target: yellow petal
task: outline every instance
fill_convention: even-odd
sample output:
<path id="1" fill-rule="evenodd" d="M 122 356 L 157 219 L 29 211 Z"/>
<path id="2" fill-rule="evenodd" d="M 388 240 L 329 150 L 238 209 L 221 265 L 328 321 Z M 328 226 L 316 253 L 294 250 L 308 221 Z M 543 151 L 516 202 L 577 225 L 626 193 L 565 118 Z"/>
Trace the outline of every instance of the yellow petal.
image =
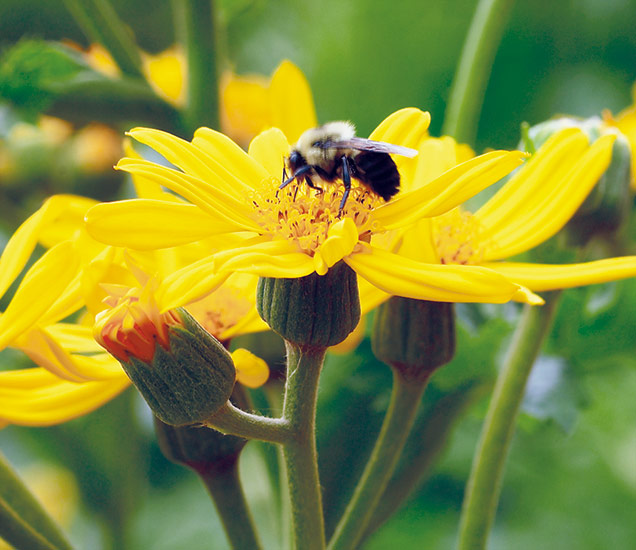
<path id="1" fill-rule="evenodd" d="M 94 239 L 116 246 L 128 247 L 140 250 L 149 250 L 177 246 L 202 239 L 218 232 L 232 231 L 236 227 L 222 219 L 215 219 L 194 205 L 147 199 L 132 199 L 123 201 L 99 204 L 89 210 L 86 216 L 87 230 Z"/>
<path id="2" fill-rule="evenodd" d="M 615 136 L 607 135 L 600 138 L 590 147 L 583 151 L 577 148 L 555 158 L 546 158 L 546 162 L 536 162 L 522 169 L 510 182 L 511 188 L 505 187 L 501 190 L 509 200 L 503 201 L 496 195 L 493 199 L 499 205 L 492 209 L 488 202 L 475 216 L 484 228 L 480 237 L 488 246 L 484 257 L 490 260 L 508 257 L 525 251 L 541 243 L 559 231 L 574 214 L 607 168 L 611 159 L 612 146 Z M 509 195 L 509 189 L 519 189 L 520 197 Z"/>
<path id="3" fill-rule="evenodd" d="M 268 177 L 267 171 L 234 142 L 222 133 L 204 127 L 198 129 L 195 133 L 192 142 L 197 148 L 206 153 L 208 157 L 213 158 L 233 174 L 237 180 L 241 181 L 250 186 L 257 187 L 262 180 Z"/>
<path id="4" fill-rule="evenodd" d="M 349 265 L 362 277 L 385 292 L 394 295 L 423 300 L 449 302 L 505 303 L 517 294 L 519 287 L 494 271 L 477 266 L 453 265 L 437 265 L 418 262 L 376 248 L 368 247 L 367 252 L 348 256 L 344 261 Z"/>
<path id="5" fill-rule="evenodd" d="M 16 345 L 37 365 L 46 369 L 60 378 L 73 382 L 80 382 L 111 379 L 125 376 L 119 363 L 111 356 L 103 351 L 97 355 L 89 356 L 71 354 L 44 330 L 35 328 L 30 330 L 28 334 L 20 338 Z"/>
<path id="6" fill-rule="evenodd" d="M 271 111 L 269 103 L 269 84 L 268 79 L 261 75 L 253 75 L 239 76 L 229 73 L 223 75 L 221 83 L 221 130 L 239 144 L 248 143 L 256 135 L 271 124 Z"/>
<path id="7" fill-rule="evenodd" d="M 271 122 L 272 126 L 279 128 L 284 132 L 291 142 L 296 142 L 302 133 L 306 130 L 317 126 L 316 114 L 310 87 L 304 75 L 299 68 L 289 61 L 285 60 L 278 67 L 272 76 L 269 89 L 272 118 Z"/>
<path id="8" fill-rule="evenodd" d="M 561 265 L 500 262 L 485 263 L 484 265 L 500 273 L 510 280 L 525 286 L 534 291 L 545 291 L 569 288 L 593 284 L 597 284 L 636 276 L 636 256 L 627 256 L 575 264 L 565 264 Z"/>
<path id="9" fill-rule="evenodd" d="M 183 306 L 191 302 L 202 298 L 217 289 L 227 280 L 229 273 L 216 273 L 211 256 L 180 269 L 161 282 L 156 293 L 157 303 L 162 313 L 174 308 Z"/>
<path id="10" fill-rule="evenodd" d="M 346 256 L 351 254 L 359 238 L 357 228 L 354 221 L 350 218 L 345 218 L 329 227 L 327 238 L 316 252 L 316 256 L 320 255 L 322 261 L 327 268 L 330 268 Z"/>
<path id="11" fill-rule="evenodd" d="M 78 267 L 77 257 L 71 242 L 63 242 L 49 250 L 29 269 L 8 306 L 0 319 L 0 350 L 16 337 L 40 320 L 40 319 L 63 292 L 75 275 Z"/>
<path id="12" fill-rule="evenodd" d="M 220 271 L 250 273 L 263 277 L 290 278 L 296 278 L 308 275 L 314 271 L 314 264 L 312 258 L 306 254 L 297 252 L 293 244 L 287 241 L 270 241 L 219 254 L 215 255 L 215 266 Z"/>
<path id="13" fill-rule="evenodd" d="M 269 368 L 266 362 L 249 351 L 242 348 L 240 348 L 231 353 L 236 370 L 236 379 L 242 384 L 251 388 L 256 388 L 264 384 L 269 377 Z"/>
<path id="14" fill-rule="evenodd" d="M 362 315 L 368 313 L 377 307 L 392 296 L 391 295 L 381 290 L 362 277 L 358 277 L 358 288 Z"/>
<path id="15" fill-rule="evenodd" d="M 422 139 L 428 137 L 428 128 L 431 120 L 430 113 L 422 111 L 416 108 L 405 108 L 395 112 L 390 115 L 373 131 L 369 137 L 370 140 L 382 141 L 417 149 Z"/>
<path id="16" fill-rule="evenodd" d="M 40 373 L 43 369 L 34 368 L 23 371 L 10 371 L 0 372 L 0 419 L 13 424 L 29 426 L 47 426 L 64 422 L 91 412 L 118 395 L 130 384 L 126 376 L 103 382 L 87 382 L 79 384 L 62 380 L 51 375 L 43 378 Z M 20 376 L 23 387 L 11 387 L 10 379 L 16 374 Z"/>
<path id="17" fill-rule="evenodd" d="M 239 198 L 251 189 L 249 183 L 238 178 L 232 170 L 231 166 L 223 165 L 218 157 L 212 156 L 194 145 L 171 134 L 157 130 L 144 128 L 136 128 L 127 133 L 138 141 L 153 148 L 163 156 L 171 163 L 187 173 L 205 182 L 212 183 L 227 195 Z M 259 183 L 260 179 L 252 182 L 252 186 Z"/>
<path id="18" fill-rule="evenodd" d="M 212 215 L 215 218 L 220 218 L 229 222 L 234 222 L 236 229 L 258 230 L 259 226 L 251 219 L 252 207 L 248 195 L 244 195 L 240 200 L 230 196 L 214 185 L 189 175 L 146 161 L 133 160 L 124 158 L 118 164 L 116 168 L 146 177 L 174 191 Z"/>
<path id="19" fill-rule="evenodd" d="M 277 128 L 272 128 L 261 133 L 252 140 L 249 146 L 249 155 L 255 159 L 263 166 L 267 169 L 271 177 L 282 182 L 282 177 L 284 166 L 284 157 L 288 155 L 290 150 L 290 146 L 283 132 Z"/>
<path id="20" fill-rule="evenodd" d="M 454 208 L 480 191 L 502 178 L 522 163 L 526 155 L 519 151 L 494 151 L 477 157 L 455 167 L 422 187 L 416 184 L 415 190 L 404 194 L 392 201 L 375 209 L 374 218 L 384 229 L 391 229 L 411 224 L 421 217 L 438 216 Z"/>

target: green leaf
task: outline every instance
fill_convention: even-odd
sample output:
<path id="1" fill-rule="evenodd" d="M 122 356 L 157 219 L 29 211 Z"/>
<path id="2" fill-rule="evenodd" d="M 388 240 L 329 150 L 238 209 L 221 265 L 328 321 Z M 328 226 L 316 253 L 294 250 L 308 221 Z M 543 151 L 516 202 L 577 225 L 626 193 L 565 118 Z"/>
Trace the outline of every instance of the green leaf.
<path id="1" fill-rule="evenodd" d="M 12 545 L 18 550 L 71 550 L 72 548 L 55 523 L 25 486 L 0 453 L 0 536 Z"/>

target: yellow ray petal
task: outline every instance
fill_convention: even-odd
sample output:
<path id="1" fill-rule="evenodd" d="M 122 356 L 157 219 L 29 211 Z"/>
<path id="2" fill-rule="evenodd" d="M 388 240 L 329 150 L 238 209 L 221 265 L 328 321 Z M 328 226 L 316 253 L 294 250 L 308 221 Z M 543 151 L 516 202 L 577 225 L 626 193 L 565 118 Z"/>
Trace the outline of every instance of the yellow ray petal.
<path id="1" fill-rule="evenodd" d="M 247 196 L 243 196 L 241 201 L 226 194 L 217 187 L 192 176 L 146 161 L 137 161 L 129 159 L 121 159 L 116 168 L 146 177 L 174 191 L 212 215 L 215 218 L 219 217 L 229 222 L 234 222 L 237 229 L 258 230 L 258 226 L 251 218 L 252 208 Z"/>
<path id="2" fill-rule="evenodd" d="M 213 256 L 215 269 L 218 271 L 225 267 L 226 262 L 239 256 L 245 253 L 250 253 L 254 252 L 275 255 L 287 254 L 299 252 L 297 248 L 292 242 L 285 240 L 272 240 L 269 238 L 261 236 L 247 240 L 243 245 L 234 247 L 217 253 Z"/>
<path id="3" fill-rule="evenodd" d="M 269 94 L 272 117 L 272 125 L 282 130 L 292 143 L 297 141 L 301 134 L 306 130 L 317 126 L 317 121 L 313 99 L 309 85 L 304 75 L 299 68 L 289 61 L 285 60 L 278 67 L 272 76 L 269 88 Z"/>
<path id="4" fill-rule="evenodd" d="M 253 389 L 259 387 L 265 383 L 269 377 L 269 368 L 266 362 L 249 351 L 240 347 L 231 354 L 236 370 L 236 379 L 242 384 Z"/>
<path id="5" fill-rule="evenodd" d="M 57 323 L 46 328 L 46 332 L 55 340 L 69 352 L 74 353 L 92 354 L 102 352 L 103 348 L 94 340 L 92 327 L 80 325 L 72 323 Z"/>
<path id="6" fill-rule="evenodd" d="M 240 76 L 232 74 L 228 71 L 223 76 L 221 80 L 221 129 L 225 134 L 241 145 L 248 142 L 261 131 L 269 126 L 271 117 L 269 102 L 269 81 L 263 75 L 244 75 Z"/>
<path id="7" fill-rule="evenodd" d="M 383 120 L 377 128 L 370 134 L 369 139 L 391 143 L 417 149 L 422 139 L 427 137 L 431 118 L 429 112 L 424 112 L 416 108 L 404 108 L 393 113 Z"/>
<path id="8" fill-rule="evenodd" d="M 234 176 L 245 184 L 256 187 L 260 185 L 260 182 L 268 177 L 267 171 L 253 159 L 242 149 L 228 137 L 221 133 L 207 128 L 199 128 L 195 132 L 192 144 L 198 148 L 209 156 L 215 159 L 223 166 L 230 170 Z"/>
<path id="9" fill-rule="evenodd" d="M 534 185 L 535 193 L 524 202 L 519 204 L 515 201 L 509 205 L 511 209 L 509 215 L 503 217 L 499 209 L 499 218 L 493 225 L 485 226 L 486 222 L 492 222 L 493 217 L 475 216 L 485 228 L 480 237 L 487 245 L 484 257 L 489 260 L 504 258 L 523 252 L 543 242 L 558 232 L 575 213 L 609 165 L 611 160 L 612 146 L 615 136 L 607 135 L 600 138 L 588 149 L 573 162 L 563 159 L 561 163 L 569 169 L 565 174 L 555 171 L 543 175 L 545 185 L 539 189 Z M 523 178 L 524 169 L 519 173 L 519 178 Z M 528 187 L 533 184 L 528 181 Z"/>
<path id="10" fill-rule="evenodd" d="M 91 236 L 100 241 L 116 246 L 128 247 L 140 250 L 149 250 L 177 246 L 196 241 L 217 233 L 235 230 L 235 225 L 222 219 L 215 219 L 194 205 L 146 199 L 133 199 L 99 204 L 89 210 L 86 216 L 87 229 Z"/>
<path id="11" fill-rule="evenodd" d="M 446 172 L 441 176 L 423 186 L 415 185 L 416 189 L 400 196 L 396 199 L 375 209 L 374 218 L 385 229 L 391 229 L 411 224 L 419 218 L 437 216 L 451 210 L 480 191 L 502 178 L 522 163 L 526 155 L 519 151 L 494 151 L 477 157 L 461 164 Z"/>
<path id="12" fill-rule="evenodd" d="M 456 302 L 503 303 L 512 299 L 518 292 L 519 286 L 511 282 L 501 275 L 491 270 L 476 266 L 452 265 L 437 265 L 418 262 L 376 248 L 368 247 L 368 253 L 356 254 L 345 258 L 345 262 L 349 265 L 362 277 L 385 292 L 394 295 L 417 299 L 433 301 Z"/>
<path id="13" fill-rule="evenodd" d="M 45 368 L 60 378 L 72 382 L 80 382 L 111 379 L 125 376 L 118 362 L 111 356 L 103 352 L 93 356 L 73 355 L 66 350 L 44 330 L 35 328 L 29 331 L 28 335 L 20 339 L 18 347 L 33 361 L 39 366 Z"/>
<path id="14" fill-rule="evenodd" d="M 215 266 L 220 271 L 250 273 L 263 277 L 296 278 L 308 275 L 314 271 L 314 264 L 312 258 L 306 254 L 297 252 L 293 244 L 287 241 L 270 241 L 215 255 Z"/>
<path id="15" fill-rule="evenodd" d="M 483 265 L 502 274 L 509 279 L 525 286 L 534 291 L 546 291 L 602 283 L 636 276 L 636 256 L 626 256 L 583 263 L 558 265 L 505 262 L 490 262 Z"/>
<path id="16" fill-rule="evenodd" d="M 263 132 L 254 138 L 249 145 L 249 155 L 255 159 L 263 166 L 267 169 L 271 177 L 282 182 L 282 177 L 284 165 L 284 157 L 289 154 L 290 146 L 283 132 L 277 128 L 272 128 Z"/>
<path id="17" fill-rule="evenodd" d="M 364 315 L 377 307 L 386 300 L 391 297 L 391 295 L 381 290 L 362 277 L 358 277 L 358 288 L 362 315 Z"/>
<path id="18" fill-rule="evenodd" d="M 171 163 L 187 173 L 205 182 L 212 183 L 223 191 L 227 195 L 239 198 L 245 193 L 250 191 L 250 182 L 253 186 L 261 181 L 247 182 L 242 180 L 237 177 L 231 166 L 223 165 L 218 158 L 210 155 L 201 149 L 190 143 L 168 133 L 158 130 L 143 128 L 136 128 L 127 133 L 137 140 L 153 148 L 163 156 Z"/>
<path id="19" fill-rule="evenodd" d="M 202 298 L 217 289 L 227 280 L 229 273 L 217 273 L 214 269 L 212 258 L 210 257 L 185 267 L 172 274 L 159 284 L 156 294 L 157 303 L 162 313 L 174 308 L 183 306 L 191 302 Z"/>
<path id="20" fill-rule="evenodd" d="M 43 387 L 33 386 L 21 389 L 17 388 L 9 389 L 4 386 L 6 376 L 14 373 L 10 371 L 0 373 L 0 419 L 15 424 L 29 426 L 47 426 L 64 422 L 91 412 L 112 399 L 124 390 L 129 384 L 129 380 L 125 377 L 104 382 L 87 382 L 78 384 L 57 379 L 53 384 L 48 384 Z M 27 369 L 34 372 L 40 369 Z"/>
<path id="21" fill-rule="evenodd" d="M 0 320 L 0 350 L 20 334 L 39 321 L 41 317 L 64 291 L 66 287 L 75 275 L 78 267 L 77 257 L 71 242 L 63 242 L 51 249 L 40 258 L 28 271 Z"/>
<path id="22" fill-rule="evenodd" d="M 314 259 L 316 270 L 319 275 L 325 275 L 326 271 L 346 256 L 351 254 L 359 238 L 357 228 L 354 221 L 350 218 L 345 218 L 329 227 L 327 238 L 316 252 Z"/>

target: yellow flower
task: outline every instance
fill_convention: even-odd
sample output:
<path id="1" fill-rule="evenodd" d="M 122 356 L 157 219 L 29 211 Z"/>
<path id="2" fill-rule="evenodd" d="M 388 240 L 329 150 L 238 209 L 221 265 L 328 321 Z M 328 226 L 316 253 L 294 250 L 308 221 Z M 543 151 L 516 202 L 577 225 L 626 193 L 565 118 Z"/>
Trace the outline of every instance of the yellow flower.
<path id="1" fill-rule="evenodd" d="M 309 85 L 301 70 L 288 60 L 283 60 L 269 78 L 262 75 L 238 75 L 228 70 L 221 76 L 220 89 L 220 107 L 221 130 L 238 143 L 247 145 L 257 134 L 272 127 L 280 128 L 291 141 L 296 141 L 304 130 L 317 125 L 314 103 Z M 148 81 L 157 94 L 176 106 L 184 106 L 187 94 L 187 65 L 184 53 L 178 46 L 173 46 L 155 55 L 142 52 L 143 68 Z M 120 72 L 109 53 L 100 44 L 93 44 L 86 53 L 87 60 L 95 69 L 111 77 L 120 77 Z"/>
<path id="2" fill-rule="evenodd" d="M 416 224 L 384 237 L 382 245 L 409 259 L 449 266 L 482 266 L 503 275 L 507 279 L 534 291 L 547 291 L 609 281 L 636 275 L 636 257 L 613 258 L 593 262 L 565 265 L 553 265 L 507 262 L 499 261 L 524 252 L 540 244 L 558 232 L 578 209 L 608 166 L 611 158 L 614 135 L 605 135 L 591 145 L 581 129 L 570 128 L 554 134 L 525 165 L 517 171 L 497 193 L 473 214 L 461 206 L 438 217 L 419 220 Z M 438 139 L 431 138 L 421 145 L 417 169 L 427 171 L 427 177 L 407 182 L 405 188 L 416 189 L 441 172 L 454 166 L 466 151 L 459 148 L 450 137 Z M 385 297 L 364 286 L 363 293 L 372 304 L 379 304 Z"/>
<path id="3" fill-rule="evenodd" d="M 114 357 L 104 351 L 94 340 L 92 325 L 94 317 L 107 306 L 101 302 L 105 293 L 99 283 L 134 284 L 142 272 L 129 257 L 130 269 L 126 264 L 127 255 L 121 250 L 105 247 L 89 238 L 82 229 L 85 212 L 96 201 L 72 196 L 55 196 L 50 199 L 18 229 L 9 241 L 0 259 L 0 297 L 4 294 L 25 266 L 38 242 L 50 249 L 27 271 L 0 320 L 0 350 L 9 347 L 22 351 L 38 367 L 0 372 L 0 424 L 47 425 L 58 423 L 88 413 L 113 398 L 129 385 L 129 380 Z M 254 301 L 253 286 L 248 286 L 245 300 L 249 303 L 237 312 L 228 307 L 217 318 L 218 325 L 223 327 L 221 334 L 214 334 L 228 339 L 237 334 L 267 328 L 248 305 Z M 174 257 L 181 253 L 191 262 L 192 257 L 181 250 L 156 252 L 157 258 L 134 258 L 140 262 L 157 269 L 157 261 L 166 260 L 162 268 L 167 271 L 179 266 Z M 221 286 L 217 292 L 203 299 L 209 302 L 211 308 L 219 306 L 225 291 L 233 295 L 235 304 L 239 301 L 234 291 Z M 248 384 L 254 384 L 255 367 L 242 357 L 240 362 L 248 371 L 246 378 Z M 79 324 L 62 322 L 67 316 L 84 311 Z M 267 377 L 261 363 L 259 378 Z M 205 317 L 206 309 L 199 305 L 199 312 Z M 214 312 L 208 308 L 208 317 Z"/>
<path id="4" fill-rule="evenodd" d="M 223 134 L 200 127 L 191 143 L 157 130 L 138 128 L 129 133 L 135 139 L 153 148 L 182 171 L 135 158 L 123 158 L 117 167 L 166 187 L 191 202 L 185 203 L 140 199 L 97 205 L 87 213 L 87 226 L 90 234 L 100 242 L 142 250 L 162 249 L 215 236 L 235 240 L 227 249 L 188 267 L 173 284 L 187 293 L 197 284 L 199 293 L 205 294 L 214 289 L 219 279 L 235 271 L 266 277 L 297 278 L 316 272 L 321 276 L 342 259 L 360 275 L 385 292 L 413 298 L 442 301 L 503 302 L 513 299 L 536 301 L 535 297 L 497 273 L 478 266 L 443 266 L 418 262 L 369 244 L 372 235 L 411 224 L 422 218 L 441 215 L 507 174 L 523 162 L 524 154 L 519 152 L 494 151 L 460 164 L 424 186 L 386 203 L 362 185 L 353 184 L 350 197 L 341 215 L 339 208 L 342 192 L 341 185 L 328 185 L 321 194 L 303 185 L 290 185 L 280 191 L 284 155 L 289 153 L 290 145 L 281 130 L 271 128 L 251 141 L 248 154 Z M 425 138 L 430 116 L 416 109 L 403 109 L 387 118 L 370 137 L 405 146 L 417 146 Z M 397 165 L 405 174 L 414 168 L 413 159 L 395 158 Z"/>

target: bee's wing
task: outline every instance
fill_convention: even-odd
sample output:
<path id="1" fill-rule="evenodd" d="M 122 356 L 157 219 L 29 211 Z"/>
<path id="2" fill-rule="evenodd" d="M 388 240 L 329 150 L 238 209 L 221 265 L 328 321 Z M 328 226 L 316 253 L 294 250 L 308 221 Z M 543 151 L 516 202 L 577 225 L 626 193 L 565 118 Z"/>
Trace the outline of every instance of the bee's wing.
<path id="1" fill-rule="evenodd" d="M 411 158 L 417 155 L 417 150 L 397 145 L 384 142 L 371 140 L 358 137 L 354 137 L 344 140 L 326 142 L 324 148 L 349 148 L 355 150 L 377 152 L 382 153 L 395 154 Z"/>

